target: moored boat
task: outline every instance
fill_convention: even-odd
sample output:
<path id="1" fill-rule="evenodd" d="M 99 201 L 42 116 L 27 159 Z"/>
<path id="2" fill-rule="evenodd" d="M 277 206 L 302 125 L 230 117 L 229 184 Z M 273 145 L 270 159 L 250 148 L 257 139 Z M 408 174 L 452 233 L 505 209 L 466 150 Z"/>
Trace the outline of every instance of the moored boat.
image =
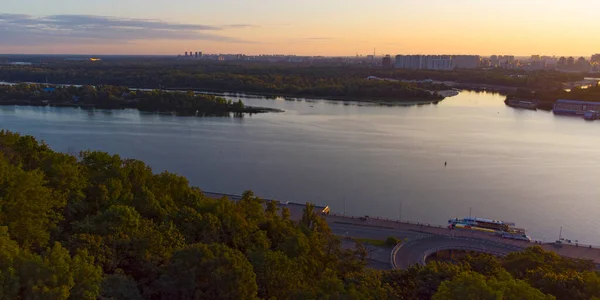
<path id="1" fill-rule="evenodd" d="M 599 114 L 597 111 L 589 110 L 591 111 L 586 111 L 583 116 L 584 119 L 590 121 L 597 119 Z"/>
<path id="2" fill-rule="evenodd" d="M 536 100 L 532 100 L 518 99 L 514 98 L 516 99 L 506 99 L 505 102 L 506 105 L 511 107 L 529 109 L 533 110 L 537 110 L 538 104 Z"/>
<path id="3" fill-rule="evenodd" d="M 456 218 L 448 220 L 448 227 L 452 229 L 462 229 L 490 233 L 495 234 L 504 238 L 531 241 L 531 238 L 527 235 L 525 230 L 520 228 L 516 228 L 514 223 L 489 219 L 470 217 L 463 218 Z"/>

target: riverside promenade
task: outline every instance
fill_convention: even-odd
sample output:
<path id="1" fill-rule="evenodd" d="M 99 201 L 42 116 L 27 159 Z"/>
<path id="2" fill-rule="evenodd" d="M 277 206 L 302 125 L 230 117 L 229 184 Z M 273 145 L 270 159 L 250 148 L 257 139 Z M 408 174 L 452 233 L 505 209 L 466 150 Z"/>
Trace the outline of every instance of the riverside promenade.
<path id="1" fill-rule="evenodd" d="M 503 255 L 535 245 L 539 245 L 545 250 L 554 252 L 562 256 L 571 258 L 591 260 L 600 265 L 600 248 L 587 245 L 579 245 L 552 243 L 530 242 L 508 239 L 491 234 L 467 230 L 450 229 L 446 226 L 424 223 L 399 221 L 382 218 L 374 218 L 362 219 L 357 217 L 332 214 L 326 217 L 328 223 L 351 225 L 361 227 L 377 228 L 400 231 L 415 232 L 422 234 L 421 238 L 408 238 L 408 245 L 396 256 L 401 256 L 408 251 L 426 254 L 432 250 L 468 250 L 493 253 L 499 255 Z M 397 261 L 401 261 L 404 257 L 396 257 Z M 405 264 L 398 262 L 398 268 Z M 413 259 L 409 259 L 413 263 L 417 262 Z"/>
<path id="2" fill-rule="evenodd" d="M 405 241 L 393 249 L 390 258 L 390 264 L 395 268 L 406 268 L 414 264 L 424 264 L 427 256 L 441 250 L 466 250 L 489 253 L 500 256 L 513 252 L 522 250 L 533 245 L 539 245 L 545 250 L 554 252 L 561 256 L 578 259 L 590 260 L 600 265 L 600 248 L 587 245 L 579 245 L 555 243 L 528 242 L 519 240 L 507 239 L 488 233 L 457 229 L 450 229 L 445 225 L 393 220 L 385 218 L 371 217 L 367 218 L 329 213 L 330 209 L 328 206 L 315 206 L 315 212 L 323 216 L 328 223 L 334 234 L 339 236 L 359 238 L 383 239 L 392 236 Z M 292 219 L 297 220 L 301 219 L 305 204 L 287 202 L 283 201 L 276 201 L 279 206 L 288 208 Z M 241 196 L 218 193 L 204 192 L 207 197 L 217 198 L 226 197 L 235 201 L 239 200 Z M 273 200 L 263 199 L 268 202 Z"/>

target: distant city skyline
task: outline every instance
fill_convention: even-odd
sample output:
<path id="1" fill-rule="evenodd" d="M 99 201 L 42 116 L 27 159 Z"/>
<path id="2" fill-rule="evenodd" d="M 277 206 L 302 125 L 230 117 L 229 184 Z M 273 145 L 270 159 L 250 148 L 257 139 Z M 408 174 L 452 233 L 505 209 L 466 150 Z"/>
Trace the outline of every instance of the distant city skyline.
<path id="1" fill-rule="evenodd" d="M 372 57 L 381 58 L 387 56 L 393 57 L 398 55 L 403 56 L 419 55 L 428 56 L 478 56 L 482 58 L 490 58 L 496 56 L 502 57 L 507 56 L 513 57 L 514 59 L 527 60 L 533 59 L 534 57 L 543 58 L 553 58 L 558 59 L 562 57 L 568 58 L 571 57 L 577 59 L 581 57 L 588 59 L 596 58 L 600 57 L 600 52 L 583 55 L 549 55 L 541 54 L 515 55 L 508 53 L 497 53 L 489 55 L 482 55 L 475 53 L 462 53 L 458 54 L 440 53 L 377 53 L 374 56 L 374 52 L 362 54 L 358 53 L 353 55 L 306 55 L 291 53 L 263 53 L 251 54 L 239 52 L 224 53 L 207 53 L 200 51 L 200 55 L 208 56 L 209 55 L 213 56 L 218 55 L 227 55 L 250 56 L 254 57 L 263 56 L 288 56 L 311 57 L 345 57 L 349 58 L 358 57 Z M 172 55 L 184 57 L 189 54 L 191 56 L 196 52 L 192 51 L 181 51 L 178 53 L 172 54 L 168 54 L 168 56 L 172 56 Z"/>
<path id="2" fill-rule="evenodd" d="M 473 54 L 485 56 L 506 54 L 518 56 L 538 55 L 587 57 L 600 52 L 600 40 L 594 36 L 600 27 L 596 20 L 600 3 L 594 0 L 551 1 L 533 0 L 524 1 L 512 0 L 381 0 L 368 2 L 355 0 L 335 1 L 309 0 L 265 0 L 258 2 L 238 0 L 224 0 L 216 2 L 185 0 L 108 0 L 102 1 L 80 0 L 67 0 L 51 3 L 45 0 L 7 0 L 0 15 L 0 53 L 23 54 L 113 54 L 176 55 L 190 49 L 207 53 L 282 54 L 338 56 L 370 55 L 375 47 L 378 55 L 391 54 Z"/>

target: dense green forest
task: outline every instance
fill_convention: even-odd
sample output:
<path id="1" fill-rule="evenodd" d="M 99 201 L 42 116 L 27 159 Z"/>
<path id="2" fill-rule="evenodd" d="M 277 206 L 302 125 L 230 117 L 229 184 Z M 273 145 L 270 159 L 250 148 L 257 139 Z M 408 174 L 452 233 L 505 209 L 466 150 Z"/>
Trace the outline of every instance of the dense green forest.
<path id="1" fill-rule="evenodd" d="M 541 299 L 588 300 L 600 296 L 600 277 L 591 262 L 565 259 L 536 247 L 498 259 L 488 255 L 468 256 L 459 263 L 434 262 L 405 270 L 377 271 L 364 268 L 367 252 L 360 243 L 353 249 L 345 250 L 340 247 L 340 239 L 332 234 L 325 220 L 315 213 L 311 204 L 307 204 L 301 220 L 290 220 L 290 211 L 271 202 L 266 203 L 247 191 L 240 201 L 207 198 L 198 188 L 190 186 L 186 178 L 167 172 L 156 174 L 143 162 L 101 152 L 85 151 L 76 156 L 55 152 L 32 137 L 0 131 L 0 299 L 416 299 Z"/>
<path id="2" fill-rule="evenodd" d="M 37 82 L 64 83 L 96 85 L 100 84 L 123 85 L 133 87 L 156 88 L 160 86 L 167 88 L 239 92 L 311 97 L 399 101 L 421 99 L 435 99 L 435 96 L 424 90 L 433 88 L 424 84 L 406 83 L 385 81 L 365 80 L 370 76 L 410 80 L 423 80 L 428 79 L 458 82 L 465 85 L 472 84 L 481 84 L 532 89 L 551 89 L 560 87 L 563 82 L 583 80 L 583 75 L 553 71 L 532 71 L 495 69 L 487 70 L 475 69 L 471 70 L 461 69 L 448 71 L 428 70 L 389 69 L 366 66 L 347 66 L 341 65 L 243 62 L 181 61 L 170 59 L 128 59 L 124 58 L 97 62 L 55 61 L 43 65 L 21 66 L 0 65 L 0 80 L 15 82 Z"/>
<path id="3" fill-rule="evenodd" d="M 136 60 L 117 62 L 68 62 L 29 66 L 0 66 L 0 79 L 13 82 L 42 82 L 96 85 L 103 84 L 148 88 L 156 88 L 191 89 L 209 91 L 220 91 L 254 93 L 260 94 L 352 100 L 374 100 L 396 102 L 422 100 L 439 100 L 443 98 L 414 84 L 366 79 L 370 74 L 366 72 L 357 73 L 350 69 L 342 69 L 334 67 L 305 67 L 258 65 L 252 64 L 203 63 L 168 61 L 157 61 L 141 62 Z"/>
<path id="4" fill-rule="evenodd" d="M 431 79 L 441 81 L 451 81 L 456 82 L 466 88 L 476 87 L 478 85 L 487 85 L 503 87 L 521 88 L 533 90 L 542 89 L 552 89 L 562 87 L 562 83 L 583 80 L 584 78 L 583 74 L 575 73 L 567 73 L 550 70 L 529 71 L 521 70 L 510 70 L 498 68 L 499 69 L 459 69 L 447 71 L 439 70 L 416 70 L 396 69 L 390 70 L 382 69 L 371 72 L 377 76 L 400 79 L 415 80 L 420 80 Z"/>
<path id="5" fill-rule="evenodd" d="M 13 85 L 0 85 L 0 104 L 9 105 L 29 105 L 72 106 L 93 107 L 107 109 L 136 108 L 144 111 L 163 112 L 175 112 L 181 115 L 229 115 L 229 113 L 253 113 L 269 111 L 269 109 L 249 107 L 245 107 L 244 103 L 240 100 L 236 102 L 217 96 L 201 94 L 196 94 L 190 91 L 186 93 L 180 92 L 156 90 L 148 91 L 133 91 L 126 87 L 105 85 L 93 86 L 86 85 L 82 86 L 63 86 L 53 87 L 37 84 L 22 84 Z"/>

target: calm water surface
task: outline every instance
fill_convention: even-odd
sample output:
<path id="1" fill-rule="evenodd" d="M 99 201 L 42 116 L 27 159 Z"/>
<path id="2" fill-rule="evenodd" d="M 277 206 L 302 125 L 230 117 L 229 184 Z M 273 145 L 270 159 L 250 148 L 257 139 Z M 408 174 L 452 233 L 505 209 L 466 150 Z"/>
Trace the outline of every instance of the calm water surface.
<path id="1" fill-rule="evenodd" d="M 257 98 L 242 98 L 247 104 L 285 109 L 285 113 L 255 115 L 243 118 L 193 118 L 141 113 L 135 110 L 92 111 L 70 108 L 0 107 L 0 127 L 38 137 L 58 151 L 100 150 L 146 161 L 157 172 L 168 170 L 188 177 L 191 183 L 209 191 L 239 194 L 250 188 L 261 197 L 331 205 L 333 212 L 343 212 L 345 200 L 347 214 L 379 216 L 397 219 L 401 208 L 402 219 L 443 224 L 450 218 L 466 216 L 472 206 L 473 215 L 517 222 L 517 226 L 527 228 L 533 238 L 550 241 L 558 238 L 560 226 L 564 226 L 563 237 L 600 245 L 600 184 L 600 121 L 588 122 L 578 118 L 558 117 L 548 112 L 512 109 L 503 104 L 504 97 L 496 94 L 463 92 L 458 96 L 447 99 L 437 105 L 402 107 L 380 107 L 325 101 L 272 100 Z"/>

